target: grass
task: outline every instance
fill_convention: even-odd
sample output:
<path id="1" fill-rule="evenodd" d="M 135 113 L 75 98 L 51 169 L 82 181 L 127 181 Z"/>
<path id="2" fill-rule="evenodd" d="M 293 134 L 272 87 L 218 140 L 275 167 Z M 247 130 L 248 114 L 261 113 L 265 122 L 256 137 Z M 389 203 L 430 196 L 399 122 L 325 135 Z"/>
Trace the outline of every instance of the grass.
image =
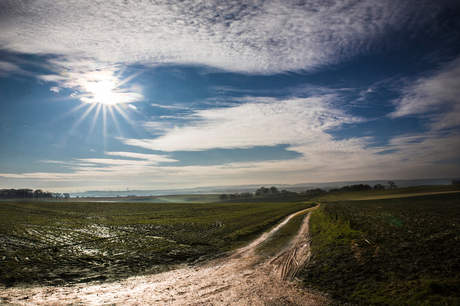
<path id="1" fill-rule="evenodd" d="M 203 256 L 231 250 L 246 243 L 279 222 L 288 214 L 310 207 L 311 204 L 296 202 L 230 203 L 186 203 L 131 203 L 115 202 L 111 203 L 69 202 L 2 202 L 0 208 L 0 281 L 8 285 L 18 282 L 42 282 L 54 284 L 63 280 L 76 282 L 91 276 L 118 277 L 158 272 L 180 263 L 190 263 Z"/>
<path id="2" fill-rule="evenodd" d="M 358 201 L 346 200 L 350 195 L 335 195 L 334 201 L 328 198 L 329 202 L 311 214 L 310 231 L 313 236 L 312 246 L 313 258 L 298 276 L 304 279 L 305 285 L 328 292 L 338 300 L 355 304 L 376 305 L 460 305 L 460 279 L 458 275 L 460 268 L 460 195 L 456 193 L 426 195 L 427 191 L 443 192 L 445 188 L 425 187 L 403 190 L 400 194 L 406 195 L 415 193 L 424 194 L 419 196 L 368 200 L 362 198 L 370 196 L 368 192 L 356 195 Z"/>

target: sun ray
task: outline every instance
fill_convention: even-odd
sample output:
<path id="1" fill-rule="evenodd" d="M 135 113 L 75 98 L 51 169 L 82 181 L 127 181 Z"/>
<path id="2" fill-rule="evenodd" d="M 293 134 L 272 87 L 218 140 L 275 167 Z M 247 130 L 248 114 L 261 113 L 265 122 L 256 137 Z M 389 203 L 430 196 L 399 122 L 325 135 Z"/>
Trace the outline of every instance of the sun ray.
<path id="1" fill-rule="evenodd" d="M 86 139 L 86 143 L 88 143 L 89 139 L 93 132 L 99 114 L 102 106 L 101 104 L 97 104 L 97 105 L 94 117 L 92 122 Z"/>
<path id="2" fill-rule="evenodd" d="M 70 127 L 69 133 L 72 134 L 78 126 L 88 115 L 95 106 L 95 104 L 93 104 L 88 107 L 88 108 L 80 117 L 74 124 L 71 128 Z"/>
<path id="3" fill-rule="evenodd" d="M 60 115 L 56 118 L 51 120 L 50 123 L 54 123 L 75 112 L 81 108 L 82 108 L 86 105 L 84 104 L 79 104 L 70 110 Z"/>
<path id="4" fill-rule="evenodd" d="M 92 123 L 90 127 L 89 133 L 90 135 L 93 131 L 97 120 L 97 118 L 100 112 L 102 106 L 101 104 L 97 104 L 97 106 L 95 114 L 93 118 L 93 119 Z"/>
<path id="5" fill-rule="evenodd" d="M 140 132 L 137 125 L 133 122 L 125 112 L 117 105 L 113 105 L 112 107 L 123 117 L 126 121 L 136 132 L 136 133 L 140 134 Z"/>
<path id="6" fill-rule="evenodd" d="M 118 132 L 118 133 L 122 138 L 123 136 L 123 134 L 117 119 L 114 113 L 113 108 L 114 107 L 108 107 L 109 112 L 116 128 Z"/>
<path id="7" fill-rule="evenodd" d="M 107 105 L 103 104 L 102 107 L 103 125 L 103 144 L 104 150 L 107 150 L 107 115 Z"/>
<path id="8" fill-rule="evenodd" d="M 141 71 L 136 73 L 135 73 L 129 76 L 122 80 L 120 80 L 119 84 L 118 82 L 118 87 L 119 87 L 125 84 L 135 78 L 145 72 Z"/>

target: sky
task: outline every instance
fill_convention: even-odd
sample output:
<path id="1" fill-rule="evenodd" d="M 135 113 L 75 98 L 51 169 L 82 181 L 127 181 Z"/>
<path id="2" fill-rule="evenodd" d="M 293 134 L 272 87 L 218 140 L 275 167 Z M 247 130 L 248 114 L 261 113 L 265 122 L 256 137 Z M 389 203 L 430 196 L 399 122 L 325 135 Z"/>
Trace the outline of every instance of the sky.
<path id="1" fill-rule="evenodd" d="M 38 188 L 56 191 L 159 189 L 256 184 L 265 185 L 394 179 L 455 178 L 460 175 L 460 1 L 392 0 L 383 1 L 361 0 L 238 0 L 232 1 L 104 0 L 1 0 L 0 8 L 0 188 Z"/>

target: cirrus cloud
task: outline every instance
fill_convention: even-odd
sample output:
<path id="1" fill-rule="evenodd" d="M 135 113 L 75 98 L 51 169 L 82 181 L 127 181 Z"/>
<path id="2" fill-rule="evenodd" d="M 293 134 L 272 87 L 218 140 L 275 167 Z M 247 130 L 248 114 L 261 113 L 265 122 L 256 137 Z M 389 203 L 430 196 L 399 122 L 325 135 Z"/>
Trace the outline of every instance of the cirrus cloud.
<path id="1" fill-rule="evenodd" d="M 74 1 L 43 0 L 34 2 L 8 1 L 2 5 L 3 14 L 1 24 L 0 43 L 13 51 L 29 53 L 46 53 L 92 57 L 105 62 L 143 63 L 152 65 L 157 63 L 192 64 L 204 65 L 226 70 L 249 73 L 271 73 L 309 69 L 338 62 L 384 44 L 385 35 L 394 31 L 410 31 L 419 25 L 429 24 L 443 7 L 428 1 L 355 1 L 349 0 L 333 1 L 261 1 L 257 0 L 223 1 L 172 1 L 168 0 L 148 1 L 92 1 L 88 0 Z"/>

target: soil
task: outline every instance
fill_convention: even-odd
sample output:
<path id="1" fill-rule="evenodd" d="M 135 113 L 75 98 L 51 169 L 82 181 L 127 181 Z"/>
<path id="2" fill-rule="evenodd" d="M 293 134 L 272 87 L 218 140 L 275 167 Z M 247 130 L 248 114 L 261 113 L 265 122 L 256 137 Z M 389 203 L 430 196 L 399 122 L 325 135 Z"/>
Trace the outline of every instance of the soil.
<path id="1" fill-rule="evenodd" d="M 256 253 L 257 246 L 275 233 L 293 216 L 303 211 L 291 215 L 275 228 L 262 236 L 247 246 L 231 253 L 223 254 L 211 259 L 198 261 L 175 270 L 152 275 L 132 277 L 121 281 L 101 283 L 101 279 L 94 279 L 94 282 L 61 286 L 18 287 L 4 288 L 0 294 L 0 303 L 6 305 L 169 305 L 267 305 L 271 306 L 296 305 L 331 305 L 329 297 L 310 289 L 301 289 L 294 277 L 297 271 L 301 269 L 310 256 L 310 241 L 308 233 L 308 225 L 310 214 L 305 218 L 297 235 L 285 249 L 272 258 L 267 258 Z"/>

